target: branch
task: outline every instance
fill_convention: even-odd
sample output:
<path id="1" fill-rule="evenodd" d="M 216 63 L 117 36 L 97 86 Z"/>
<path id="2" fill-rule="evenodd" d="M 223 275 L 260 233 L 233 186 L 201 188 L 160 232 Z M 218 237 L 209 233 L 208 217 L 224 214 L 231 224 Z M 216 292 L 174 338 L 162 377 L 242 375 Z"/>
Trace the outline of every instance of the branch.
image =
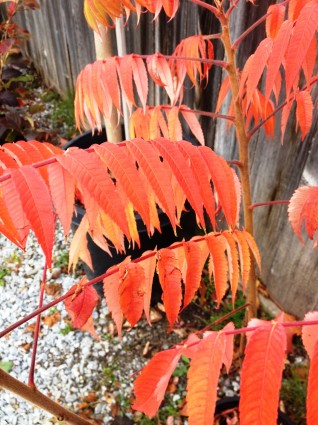
<path id="1" fill-rule="evenodd" d="M 35 325 L 33 344 L 32 355 L 30 369 L 29 374 L 28 385 L 31 387 L 35 387 L 34 379 L 34 375 L 36 356 L 40 327 L 41 317 L 40 313 L 37 317 L 36 326 Z M 40 290 L 39 304 L 39 308 L 41 308 L 43 304 L 44 292 L 46 281 L 47 266 L 47 262 L 45 262 Z"/>
<path id="2" fill-rule="evenodd" d="M 272 201 L 257 203 L 251 204 L 249 207 L 250 210 L 252 210 L 257 207 L 264 206 L 274 205 L 289 204 L 290 201 L 288 200 L 275 200 L 277 201 Z"/>
<path id="3" fill-rule="evenodd" d="M 53 415 L 60 421 L 64 421 L 70 424 L 75 425 L 91 425 L 93 423 L 69 411 L 63 407 L 46 396 L 34 387 L 30 387 L 26 385 L 10 375 L 0 368 L 0 387 L 4 388 L 28 401 Z"/>
<path id="4" fill-rule="evenodd" d="M 280 104 L 276 109 L 263 120 L 248 133 L 249 140 L 266 122 L 282 109 L 289 102 L 294 100 L 296 95 L 294 91 L 289 97 L 289 99 Z M 309 85 L 312 86 L 313 85 L 317 82 L 318 82 L 318 76 L 314 76 Z M 308 85 L 305 85 L 302 89 L 301 91 L 307 90 L 308 86 Z"/>
<path id="5" fill-rule="evenodd" d="M 160 57 L 162 57 L 168 60 L 192 61 L 215 65 L 222 67 L 226 69 L 228 65 L 229 64 L 225 61 L 211 59 L 197 58 L 184 56 L 168 55 L 164 55 L 160 53 Z M 155 56 L 152 54 L 150 55 L 132 54 L 132 57 L 136 58 L 147 59 L 148 57 Z"/>
<path id="6" fill-rule="evenodd" d="M 188 109 L 181 106 L 177 108 L 181 111 L 193 113 L 199 115 L 205 116 L 216 119 L 217 118 L 225 119 L 234 122 L 235 118 L 235 117 L 230 115 L 226 115 L 210 112 L 200 110 Z M 167 110 L 174 108 L 174 106 L 172 105 L 160 105 L 160 109 Z M 152 109 L 158 108 L 156 107 L 149 107 L 150 111 Z"/>
<path id="7" fill-rule="evenodd" d="M 262 17 L 258 20 L 252 25 L 244 32 L 242 33 L 232 45 L 232 49 L 235 50 L 241 41 L 252 31 L 265 20 L 266 20 L 266 18 L 272 14 L 272 12 L 268 12 Z"/>
<path id="8" fill-rule="evenodd" d="M 214 6 L 208 4 L 203 1 L 199 0 L 190 0 L 191 2 L 196 4 L 210 11 L 211 12 L 220 20 L 222 19 L 222 15 L 218 9 Z"/>

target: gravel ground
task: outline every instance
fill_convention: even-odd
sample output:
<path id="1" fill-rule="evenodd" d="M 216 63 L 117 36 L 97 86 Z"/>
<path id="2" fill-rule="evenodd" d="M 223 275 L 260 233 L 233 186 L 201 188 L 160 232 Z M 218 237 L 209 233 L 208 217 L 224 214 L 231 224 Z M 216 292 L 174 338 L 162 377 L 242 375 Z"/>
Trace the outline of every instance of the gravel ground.
<path id="1" fill-rule="evenodd" d="M 69 331 L 68 319 L 64 306 L 60 305 L 43 314 L 44 317 L 52 317 L 53 326 L 49 319 L 42 323 L 38 349 L 35 382 L 38 388 L 53 399 L 74 411 L 86 413 L 103 424 L 111 423 L 112 418 L 126 409 L 131 397 L 132 374 L 141 369 L 148 357 L 158 350 L 165 349 L 177 342 L 180 338 L 175 332 L 166 337 L 166 320 L 161 320 L 151 328 L 143 321 L 135 328 L 130 331 L 126 330 L 121 341 L 116 337 L 111 336 L 113 330 L 104 302 L 98 310 L 94 312 L 96 331 L 101 337 L 101 341 L 95 340 L 90 334 L 74 330 Z M 1 235 L 0 240 L 0 271 L 7 275 L 2 278 L 0 289 L 1 310 L 0 317 L 0 329 L 3 329 L 36 309 L 38 303 L 39 289 L 44 261 L 42 253 L 33 237 L 30 238 L 25 254 Z M 33 320 L 12 332 L 0 340 L 0 361 L 12 363 L 11 375 L 27 383 L 32 349 L 32 326 Z M 26 403 L 10 393 L 0 389 L 0 425 L 20 425 L 51 424 L 55 422 L 50 415 Z M 55 267 L 49 275 L 48 284 L 58 287 L 62 285 L 62 294 L 77 280 L 61 272 L 61 268 Z M 66 250 L 62 234 L 59 230 L 56 235 L 55 258 L 56 263 Z M 55 295 L 45 295 L 45 303 L 50 302 Z M 148 356 L 143 355 L 147 342 L 151 344 L 147 350 Z"/>

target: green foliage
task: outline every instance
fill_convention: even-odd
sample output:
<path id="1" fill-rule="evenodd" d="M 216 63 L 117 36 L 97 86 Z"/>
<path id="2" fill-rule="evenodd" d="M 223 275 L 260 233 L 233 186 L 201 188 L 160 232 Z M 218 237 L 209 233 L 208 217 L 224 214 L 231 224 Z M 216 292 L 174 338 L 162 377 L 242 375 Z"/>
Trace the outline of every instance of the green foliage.
<path id="1" fill-rule="evenodd" d="M 176 369 L 175 370 L 174 369 L 173 376 L 180 377 L 180 378 L 186 376 L 186 375 L 188 371 L 190 361 L 187 357 L 183 356 L 182 356 Z"/>
<path id="2" fill-rule="evenodd" d="M 0 368 L 5 371 L 5 372 L 10 373 L 12 369 L 14 364 L 13 361 L 0 361 Z"/>
<path id="3" fill-rule="evenodd" d="M 282 381 L 281 394 L 281 398 L 283 401 L 287 412 L 290 418 L 294 421 L 296 425 L 306 425 L 306 410 L 307 382 L 308 367 L 304 366 L 299 366 L 296 364 L 291 365 L 287 365 L 285 369 L 284 376 L 285 376 Z"/>
<path id="4" fill-rule="evenodd" d="M 232 300 L 225 299 L 221 304 L 221 308 L 217 310 L 215 309 L 210 317 L 209 323 L 212 323 L 220 319 L 227 314 L 231 312 L 235 309 L 244 305 L 246 301 L 242 292 L 238 290 L 237 296 L 234 303 L 234 309 L 232 305 Z M 215 331 L 222 329 L 228 322 L 234 322 L 235 328 L 239 328 L 243 326 L 243 323 L 245 315 L 245 310 L 243 309 L 230 317 L 226 319 L 219 324 L 213 326 L 212 330 Z"/>
<path id="5" fill-rule="evenodd" d="M 0 270 L 0 286 L 4 287 L 5 286 L 5 282 L 4 277 L 7 276 L 11 275 L 11 269 L 10 269 L 6 267 L 5 267 L 1 269 Z"/>
<path id="6" fill-rule="evenodd" d="M 52 115 L 52 118 L 56 124 L 57 127 L 65 127 L 66 129 L 65 137 L 70 138 L 76 131 L 74 113 L 74 93 L 70 93 L 64 98 L 58 98 L 54 100 L 54 111 Z"/>
<path id="7" fill-rule="evenodd" d="M 70 324 L 66 324 L 66 325 L 62 330 L 61 328 L 60 332 L 62 335 L 66 335 L 70 332 L 74 330 L 74 329 Z"/>

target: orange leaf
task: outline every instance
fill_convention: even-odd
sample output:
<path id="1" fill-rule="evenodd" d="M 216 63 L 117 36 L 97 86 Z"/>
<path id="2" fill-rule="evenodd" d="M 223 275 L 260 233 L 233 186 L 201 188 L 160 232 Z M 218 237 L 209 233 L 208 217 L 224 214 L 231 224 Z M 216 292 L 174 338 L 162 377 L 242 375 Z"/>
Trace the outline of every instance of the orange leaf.
<path id="1" fill-rule="evenodd" d="M 218 308 L 222 299 L 225 294 L 228 287 L 228 262 L 225 253 L 225 248 L 224 243 L 222 239 L 217 237 L 213 234 L 208 234 L 205 239 L 208 247 L 211 254 L 212 260 L 212 265 L 217 302 L 217 306 Z"/>
<path id="2" fill-rule="evenodd" d="M 314 105 L 310 93 L 306 89 L 296 93 L 296 102 L 297 106 L 296 111 L 297 124 L 299 124 L 301 130 L 302 136 L 301 140 L 303 141 L 310 129 L 312 124 L 313 114 Z"/>
<path id="3" fill-rule="evenodd" d="M 185 290 L 183 304 L 183 309 L 191 302 L 196 292 L 200 286 L 201 280 L 202 270 L 204 265 L 205 259 L 203 258 L 200 245 L 191 240 L 183 244 L 185 255 L 187 267 L 186 271 L 185 286 Z"/>
<path id="4" fill-rule="evenodd" d="M 96 290 L 91 286 L 86 286 L 87 280 L 85 276 L 81 281 L 71 287 L 69 291 L 76 290 L 74 294 L 64 300 L 66 311 L 69 313 L 71 312 L 72 318 L 72 325 L 76 328 L 82 328 L 91 316 L 94 309 L 96 305 L 98 300 L 98 296 Z"/>
<path id="5" fill-rule="evenodd" d="M 169 173 L 167 173 L 164 166 L 160 160 L 157 152 L 151 144 L 143 140 L 139 139 L 130 141 L 126 145 L 130 153 L 132 153 L 139 165 L 141 167 L 157 198 L 160 206 L 167 215 L 174 229 L 175 227 L 175 214 L 174 197 L 169 177 Z"/>
<path id="6" fill-rule="evenodd" d="M 152 142 L 169 165 L 177 180 L 194 210 L 198 216 L 200 222 L 203 227 L 205 222 L 203 212 L 203 206 L 199 188 L 196 180 L 187 162 L 180 151 L 178 143 L 169 141 L 168 143 L 165 139 L 160 138 Z"/>
<path id="7" fill-rule="evenodd" d="M 239 273 L 239 264 L 238 259 L 239 261 L 235 240 L 232 233 L 224 231 L 221 236 L 226 239 L 226 250 L 228 259 L 229 269 L 229 278 L 231 287 L 232 297 L 232 305 L 234 309 L 234 305 L 237 289 L 238 289 Z"/>
<path id="8" fill-rule="evenodd" d="M 181 105 L 180 110 L 181 113 L 183 117 L 187 123 L 191 131 L 202 146 L 203 144 L 204 146 L 205 142 L 203 132 L 200 124 L 194 113 L 192 112 L 190 108 L 185 105 Z"/>
<path id="9" fill-rule="evenodd" d="M 151 255 L 150 257 L 142 260 L 139 264 L 143 268 L 145 277 L 145 292 L 143 300 L 145 301 L 143 306 L 146 318 L 151 327 L 150 314 L 150 309 L 151 297 L 153 281 L 154 274 L 156 266 L 157 260 L 155 255 Z M 156 252 L 154 251 L 145 251 L 141 258 L 145 256 L 146 257 L 151 254 Z"/>
<path id="10" fill-rule="evenodd" d="M 37 171 L 32 166 L 23 166 L 18 169 L 12 171 L 11 176 L 12 180 L 20 198 L 25 214 L 31 225 L 31 226 L 46 257 L 48 267 L 51 267 L 51 261 L 54 239 L 55 223 L 55 219 L 52 208 L 52 202 L 50 194 L 46 185 L 43 179 Z"/>
<path id="11" fill-rule="evenodd" d="M 162 298 L 168 320 L 170 325 L 170 329 L 172 328 L 178 316 L 179 311 L 180 311 L 182 294 L 181 293 L 181 272 L 179 268 L 179 263 L 172 250 L 165 248 L 158 251 L 158 261 L 157 266 L 159 279 L 163 292 Z"/>
<path id="12" fill-rule="evenodd" d="M 179 114 L 179 109 L 178 107 L 174 107 L 167 111 L 166 111 L 168 122 L 169 139 L 173 141 L 178 141 L 182 140 L 182 130 L 181 123 L 178 116 Z"/>
<path id="13" fill-rule="evenodd" d="M 92 271 L 93 269 L 92 261 L 87 245 L 87 233 L 89 228 L 89 224 L 86 215 L 84 215 L 72 239 L 69 252 L 69 264 L 68 269 L 69 273 L 72 268 L 75 272 L 75 267 L 79 259 L 79 258 L 85 262 Z"/>
<path id="14" fill-rule="evenodd" d="M 176 367 L 182 353 L 182 349 L 171 349 L 156 354 L 148 363 L 134 382 L 134 391 L 136 399 L 132 407 L 134 409 L 144 412 L 148 417 L 152 418 L 156 413 L 164 397 L 171 375 Z"/>
<path id="15" fill-rule="evenodd" d="M 108 268 L 110 269 L 106 272 L 111 273 L 103 279 L 103 289 L 107 305 L 118 330 L 118 335 L 121 339 L 122 326 L 123 322 L 123 315 L 120 304 L 119 287 L 120 284 L 119 265 Z M 120 264 L 125 264 L 131 261 L 129 256 Z"/>
<path id="16" fill-rule="evenodd" d="M 260 255 L 259 250 L 255 241 L 252 235 L 245 230 L 242 230 L 242 234 L 245 238 L 249 246 L 249 248 L 253 255 L 257 265 L 260 271 L 261 271 L 261 259 Z"/>
<path id="17" fill-rule="evenodd" d="M 297 20 L 292 34 L 290 40 L 289 47 L 286 56 L 285 75 L 286 73 L 286 97 L 289 98 L 289 95 L 294 83 L 298 76 L 300 70 L 311 44 L 312 38 L 315 37 L 318 24 L 318 3 L 316 0 L 312 0 L 303 7 Z"/>
<path id="18" fill-rule="evenodd" d="M 233 359 L 234 347 L 234 334 L 230 334 L 225 336 L 226 340 L 225 349 L 223 358 L 223 362 L 225 366 L 227 372 L 229 374 Z M 223 327 L 222 331 L 225 332 L 230 332 L 234 330 L 235 328 L 233 322 L 229 322 L 226 326 Z"/>
<path id="19" fill-rule="evenodd" d="M 125 209 L 124 208 L 121 199 L 108 173 L 106 168 L 102 167 L 102 163 L 98 156 L 83 150 L 73 148 L 69 150 L 63 155 L 57 157 L 57 159 L 65 169 L 75 176 L 77 180 L 80 184 L 87 192 L 121 229 L 129 237 L 129 230 L 127 221 L 124 215 L 117 213 Z M 91 207 L 88 201 L 85 205 L 87 210 Z"/>
<path id="20" fill-rule="evenodd" d="M 281 384 L 282 372 L 284 368 L 286 345 L 286 336 L 284 328 L 281 324 L 274 323 L 269 323 L 265 321 L 258 321 L 258 324 L 262 322 L 263 326 L 256 329 L 249 338 L 245 351 L 245 358 L 243 364 L 241 376 L 240 405 L 240 425 L 276 425 L 277 421 L 279 396 L 279 392 Z M 248 325 L 253 327 L 253 319 Z"/>
<path id="21" fill-rule="evenodd" d="M 294 193 L 290 201 L 288 208 L 288 214 L 290 223 L 295 233 L 303 244 L 304 242 L 302 236 L 302 226 L 304 222 L 305 228 L 308 235 L 310 239 L 314 239 L 314 234 L 318 228 L 318 187 L 303 186 L 297 189 Z M 318 237 L 314 245 L 315 247 L 318 242 Z"/>
<path id="22" fill-rule="evenodd" d="M 207 336 L 198 344 L 199 348 L 194 353 L 192 357 L 188 373 L 187 398 L 187 405 L 189 417 L 189 425 L 210 425 L 213 421 L 217 391 L 217 387 L 220 371 L 223 361 L 226 341 L 224 333 L 209 332 Z"/>
<path id="23" fill-rule="evenodd" d="M 230 90 L 230 80 L 228 75 L 227 75 L 222 82 L 221 86 L 219 91 L 218 98 L 215 110 L 216 114 L 217 113 L 219 112 L 222 105 L 226 97 Z"/>
<path id="24" fill-rule="evenodd" d="M 237 238 L 236 239 L 238 246 L 238 250 L 239 254 L 241 271 L 242 279 L 242 287 L 244 293 L 245 291 L 249 276 L 251 264 L 251 260 L 250 255 L 249 246 L 245 238 L 240 231 L 236 230 L 235 229 L 234 238 Z"/>
<path id="25" fill-rule="evenodd" d="M 94 145 L 95 152 L 96 152 L 115 178 L 115 179 L 119 181 L 126 194 L 133 204 L 135 208 L 139 213 L 149 232 L 150 230 L 150 213 L 149 209 L 148 196 L 141 178 L 136 168 L 135 161 L 126 153 L 126 149 L 112 143 L 104 143 L 101 145 Z"/>
<path id="26" fill-rule="evenodd" d="M 130 262 L 130 263 L 119 265 L 119 273 L 120 283 L 118 289 L 119 293 L 121 310 L 132 327 L 136 324 L 142 315 L 144 304 L 144 297 L 146 289 L 145 275 L 144 270 L 138 263 Z"/>

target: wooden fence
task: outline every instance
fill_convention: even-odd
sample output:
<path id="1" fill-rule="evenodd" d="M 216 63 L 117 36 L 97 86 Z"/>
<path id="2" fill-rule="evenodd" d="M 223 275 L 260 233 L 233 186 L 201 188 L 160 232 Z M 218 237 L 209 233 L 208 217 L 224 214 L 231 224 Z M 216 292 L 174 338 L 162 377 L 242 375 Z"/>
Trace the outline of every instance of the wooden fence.
<path id="1" fill-rule="evenodd" d="M 282 206 L 258 208 L 255 213 L 255 233 L 262 257 L 262 270 L 261 279 L 266 285 L 274 299 L 286 310 L 300 317 L 309 309 L 318 309 L 318 248 L 312 250 L 310 241 L 303 247 L 293 233 L 287 220 L 287 206 Z M 40 0 L 41 10 L 26 13 L 21 22 L 33 35 L 26 52 L 40 70 L 48 85 L 57 88 L 62 94 L 73 89 L 77 75 L 81 68 L 94 59 L 93 37 L 85 22 L 82 11 L 83 0 Z M 298 186 L 304 184 L 318 185 L 317 161 L 318 157 L 317 122 L 317 111 L 316 109 L 312 131 L 301 144 L 299 135 L 295 130 L 295 119 L 291 119 L 287 127 L 284 146 L 280 144 L 280 129 L 276 129 L 274 141 L 268 141 L 262 129 L 252 138 L 250 151 L 252 180 L 253 188 L 253 202 L 269 201 L 289 198 Z M 175 19 L 168 23 L 166 16 L 160 16 L 159 23 L 152 23 L 149 14 L 144 15 L 138 28 L 132 15 L 126 28 L 126 40 L 129 52 L 135 51 L 141 53 L 160 51 L 164 53 L 171 53 L 178 40 L 185 35 L 192 35 L 201 31 L 205 34 L 219 31 L 218 23 L 212 15 L 198 10 L 196 6 L 188 2 L 182 2 L 182 6 Z M 233 131 L 228 132 L 225 122 L 202 119 L 202 123 L 208 144 L 227 159 L 237 158 L 237 148 Z M 249 2 L 241 1 L 233 17 L 235 23 L 232 35 L 233 39 L 258 18 L 263 15 L 268 6 L 276 1 L 260 1 L 258 7 L 253 7 Z M 222 76 L 220 69 L 214 68 L 211 72 L 208 88 L 196 100 L 197 106 L 201 109 L 213 111 L 215 107 L 217 92 Z M 247 56 L 253 51 L 264 34 L 261 26 L 244 41 L 239 51 L 239 67 L 243 64 Z M 223 53 L 219 44 L 215 43 L 216 58 L 222 58 Z"/>

